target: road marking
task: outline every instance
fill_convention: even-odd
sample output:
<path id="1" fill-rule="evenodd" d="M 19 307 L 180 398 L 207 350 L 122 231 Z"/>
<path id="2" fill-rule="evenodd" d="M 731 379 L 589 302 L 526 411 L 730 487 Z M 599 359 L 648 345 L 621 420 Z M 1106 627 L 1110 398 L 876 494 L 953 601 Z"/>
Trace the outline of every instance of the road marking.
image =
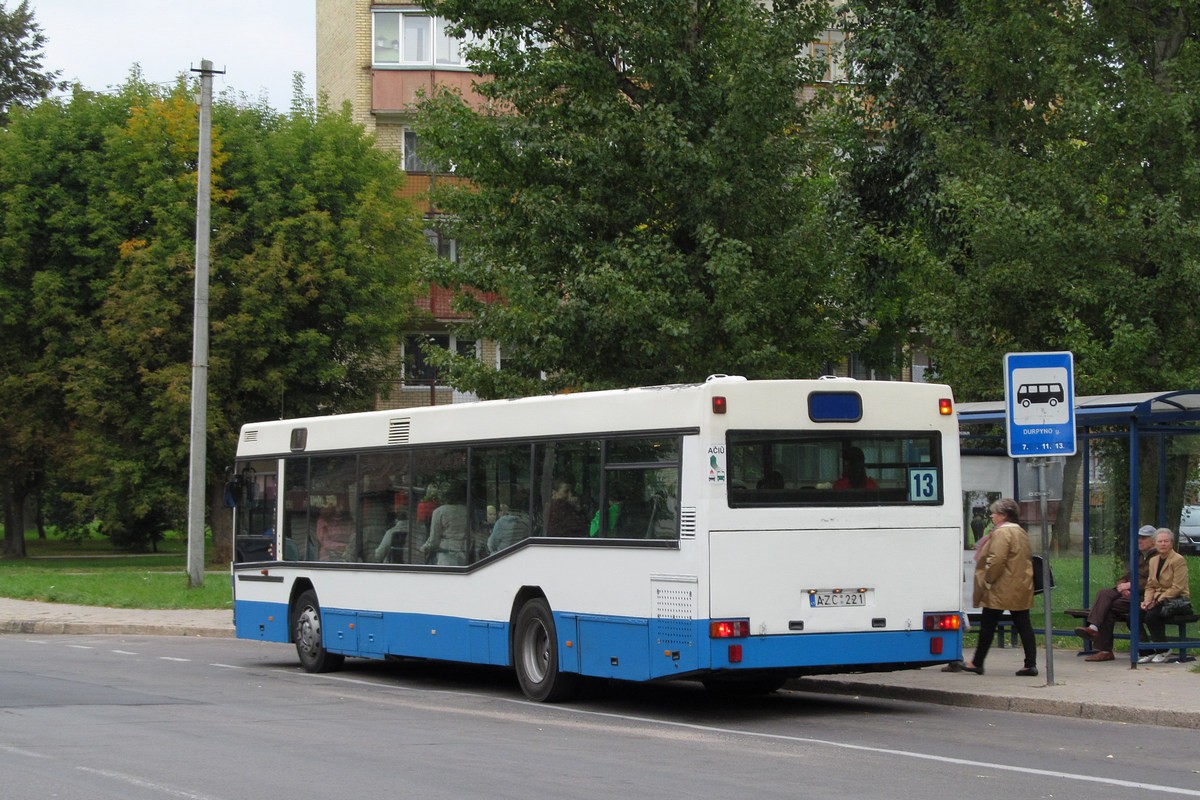
<path id="1" fill-rule="evenodd" d="M 9 754 L 24 756 L 34 758 L 50 758 L 47 755 L 40 753 L 6 745 L 0 745 L 0 752 L 11 753 Z"/>
<path id="2" fill-rule="evenodd" d="M 941 763 L 960 766 L 1091 783 L 1191 797 L 1200 797 L 1200 790 L 1088 775 L 945 756 L 790 735 L 765 733 L 583 709 L 538 703 L 529 700 L 488 696 L 468 692 L 414 689 L 333 675 L 302 673 L 307 677 L 393 690 L 467 696 L 520 705 L 556 713 L 613 719 L 640 724 L 651 724 L 702 732 L 797 743 Z M 276 670 L 295 676 L 295 670 Z"/>
<path id="3" fill-rule="evenodd" d="M 1176 787 L 1029 767 L 1025 767 L 902 750 L 780 734 L 761 733 L 694 724 L 643 718 L 611 713 L 571 709 L 572 713 L 600 716 L 642 723 L 655 723 L 692 730 L 801 743 L 863 752 L 929 761 L 960 766 L 1009 772 L 1035 776 L 1056 778 L 1192 797 L 1200 797 L 1200 791 Z M 531 704 L 531 701 L 511 701 Z"/>
<path id="4" fill-rule="evenodd" d="M 70 644 L 72 645 L 66 645 L 70 648 L 75 649 L 79 649 L 90 650 L 95 648 L 91 646 L 81 645 Z"/>
<path id="5" fill-rule="evenodd" d="M 129 651 L 119 650 L 112 650 L 111 652 L 115 654 L 132 655 L 138 655 L 138 653 Z"/>
<path id="6" fill-rule="evenodd" d="M 159 657 L 159 660 L 187 663 L 191 661 L 191 659 L 175 657 Z"/>
<path id="7" fill-rule="evenodd" d="M 97 775 L 126 783 L 141 788 L 145 788 L 160 793 L 189 800 L 217 800 L 213 796 L 198 794 L 159 783 L 145 780 L 138 777 L 112 771 L 95 769 L 87 767 L 77 766 L 76 769 L 88 773 Z"/>
<path id="8" fill-rule="evenodd" d="M 236 665 L 223 664 L 219 663 L 213 663 L 208 666 L 226 669 L 230 669 L 239 670 L 245 669 L 245 667 Z"/>

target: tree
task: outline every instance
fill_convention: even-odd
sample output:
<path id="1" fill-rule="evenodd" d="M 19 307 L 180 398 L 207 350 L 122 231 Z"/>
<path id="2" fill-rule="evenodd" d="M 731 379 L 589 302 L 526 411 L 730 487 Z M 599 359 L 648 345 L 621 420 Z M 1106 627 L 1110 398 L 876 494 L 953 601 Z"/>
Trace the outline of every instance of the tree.
<path id="1" fill-rule="evenodd" d="M 1002 385 L 1001 356 L 1009 350 L 1072 350 L 1076 358 L 1077 391 L 1085 395 L 1195 385 L 1200 378 L 1200 343 L 1194 299 L 1200 286 L 1200 241 L 1193 234 L 1200 220 L 1200 143 L 1194 134 L 1200 119 L 1200 102 L 1192 88 L 1200 77 L 1200 59 L 1191 15 L 1174 0 L 1081 4 L 1066 1 L 1034 4 L 851 2 L 858 21 L 854 58 L 863 66 L 865 107 L 880 147 L 864 163 L 890 177 L 888 198 L 865 204 L 882 239 L 881 257 L 913 292 L 916 323 L 931 339 L 939 373 L 965 400 L 998 396 Z"/>
<path id="2" fill-rule="evenodd" d="M 56 88 L 63 86 L 57 79 L 60 72 L 45 72 L 41 65 L 45 38 L 36 22 L 26 0 L 21 0 L 18 6 L 10 11 L 0 1 L 0 125 L 7 124 L 9 111 L 13 105 L 34 103 Z"/>
<path id="3" fill-rule="evenodd" d="M 54 477 L 69 477 L 77 488 L 71 497 L 118 543 L 140 549 L 166 529 L 179 528 L 186 505 L 197 136 L 197 111 L 185 82 L 167 90 L 141 83 L 136 74 L 114 99 L 77 90 L 70 104 L 51 100 L 15 117 L 5 145 L 35 153 L 55 149 L 52 143 L 73 136 L 90 145 L 89 158 L 63 156 L 54 175 L 42 174 L 32 154 L 21 176 L 0 174 L 0 202 L 36 201 L 19 217 L 24 226 L 8 238 L 14 271 L 4 273 L 3 291 L 28 294 L 51 310 L 47 324 L 12 329 L 34 354 L 54 354 L 37 363 L 52 376 L 65 423 L 58 432 L 65 456 Z M 392 354 L 412 306 L 415 265 L 425 245 L 411 205 L 398 198 L 403 176 L 395 160 L 373 146 L 345 112 L 300 103 L 288 114 L 221 101 L 214 108 L 214 166 L 209 423 L 210 482 L 218 498 L 222 467 L 232 460 L 238 424 L 256 419 L 360 409 L 370 406 L 380 381 L 390 378 Z M 69 215 L 50 207 L 57 193 Z"/>
<path id="4" fill-rule="evenodd" d="M 487 396 L 696 380 L 719 371 L 767 377 L 816 375 L 846 349 L 847 321 L 858 317 L 841 235 L 842 217 L 828 213 L 823 204 L 834 183 L 831 149 L 821 135 L 816 103 L 800 102 L 804 90 L 826 67 L 808 58 L 811 43 L 828 24 L 827 2 L 688 1 L 632 6 L 577 0 L 565 3 L 441 0 L 431 8 L 475 37 L 471 50 L 482 106 L 444 89 L 420 102 L 418 128 L 426 157 L 455 171 L 433 196 L 445 231 L 462 243 L 459 264 L 439 263 L 433 276 L 441 285 L 466 287 L 459 306 L 473 313 L 468 335 L 499 340 L 507 365 L 500 373 L 470 358 L 442 357 L 454 386 Z M 546 373 L 546 383 L 526 376 Z"/>
<path id="5" fill-rule="evenodd" d="M 104 169 L 105 130 L 122 122 L 127 113 L 129 98 L 77 94 L 69 100 L 48 100 L 27 111 L 19 109 L 7 130 L 0 131 L 0 408 L 0 477 L 4 490 L 6 552 L 12 556 L 24 556 L 24 509 L 26 497 L 69 460 L 71 419 L 67 411 L 64 366 L 74 355 L 82 327 L 98 305 L 97 295 L 108 271 L 107 250 L 116 246 L 97 222 L 103 203 L 96 200 L 96 185 Z"/>

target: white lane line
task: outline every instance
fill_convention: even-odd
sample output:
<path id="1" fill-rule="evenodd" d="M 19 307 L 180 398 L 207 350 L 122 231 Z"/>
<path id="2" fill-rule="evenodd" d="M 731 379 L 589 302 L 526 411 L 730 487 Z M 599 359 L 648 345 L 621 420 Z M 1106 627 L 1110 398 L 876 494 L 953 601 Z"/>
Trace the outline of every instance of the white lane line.
<path id="1" fill-rule="evenodd" d="M 1111 778 L 936 755 L 911 751 L 863 745 L 782 734 L 763 733 L 674 721 L 544 704 L 526 700 L 493 697 L 465 692 L 433 690 L 429 693 L 468 696 L 515 704 L 557 713 L 605 718 L 640 724 L 651 724 L 709 733 L 789 742 L 927 761 L 1036 776 L 1055 778 L 1191 797 L 1200 797 L 1199 790 Z M 306 677 L 402 691 L 420 691 L 398 686 L 392 687 L 368 681 L 332 675 L 301 673 Z M 277 670 L 294 676 L 295 671 Z"/>
<path id="2" fill-rule="evenodd" d="M 173 662 L 190 663 L 191 659 L 175 657 L 159 657 L 159 660 L 169 661 Z"/>
<path id="3" fill-rule="evenodd" d="M 115 654 L 130 655 L 138 655 L 138 653 L 130 651 L 118 650 L 112 650 L 111 652 Z"/>
<path id="4" fill-rule="evenodd" d="M 0 745 L 0 752 L 33 758 L 49 758 L 49 756 L 44 754 L 15 747 L 4 745 Z"/>
<path id="5" fill-rule="evenodd" d="M 145 788 L 160 793 L 189 800 L 217 800 L 211 796 L 199 794 L 163 784 L 146 780 L 133 776 L 108 770 L 100 770 L 77 765 L 76 769 L 88 773 L 108 778 L 141 788 Z"/>
<path id="6" fill-rule="evenodd" d="M 91 646 L 72 644 L 66 646 L 73 649 L 80 649 L 87 650 L 96 649 Z"/>
<path id="7" fill-rule="evenodd" d="M 1056 778 L 1192 797 L 1200 797 L 1200 790 L 1195 790 L 1148 783 L 997 763 L 928 754 L 919 752 L 853 744 L 805 737 L 744 731 L 687 723 L 682 723 L 600 712 L 582 711 L 575 709 L 575 713 L 589 714 L 642 723 L 654 723 L 700 731 L 786 741 L 883 755 L 922 760 L 981 769 L 987 769 L 1035 776 Z"/>
<path id="8" fill-rule="evenodd" d="M 245 669 L 245 667 L 236 665 L 232 665 L 219 663 L 211 663 L 209 666 L 226 669 L 230 669 L 239 670 Z"/>

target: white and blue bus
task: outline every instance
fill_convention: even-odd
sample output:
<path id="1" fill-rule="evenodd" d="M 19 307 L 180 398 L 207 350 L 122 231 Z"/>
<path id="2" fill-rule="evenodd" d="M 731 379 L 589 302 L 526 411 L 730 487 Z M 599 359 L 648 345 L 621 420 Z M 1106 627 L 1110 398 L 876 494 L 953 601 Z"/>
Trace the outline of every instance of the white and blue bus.
<path id="1" fill-rule="evenodd" d="M 715 375 L 703 384 L 662 386 L 267 422 L 243 426 L 229 495 L 235 503 L 234 613 L 238 637 L 294 644 L 307 671 L 336 670 L 346 657 L 413 657 L 514 667 L 522 691 L 536 700 L 565 699 L 584 676 L 639 681 L 687 678 L 724 690 L 770 691 L 792 676 L 923 667 L 961 658 L 961 525 L 958 426 L 947 386 L 840 379 L 759 381 Z"/>

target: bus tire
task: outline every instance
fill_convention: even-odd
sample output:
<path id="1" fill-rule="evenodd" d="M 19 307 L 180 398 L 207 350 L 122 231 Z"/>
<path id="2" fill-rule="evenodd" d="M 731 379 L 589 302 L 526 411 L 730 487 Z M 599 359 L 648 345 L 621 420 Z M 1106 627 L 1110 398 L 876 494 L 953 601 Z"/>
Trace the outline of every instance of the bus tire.
<path id="1" fill-rule="evenodd" d="M 559 669 L 558 648 L 556 629 L 551 610 L 545 599 L 539 597 L 529 600 L 521 608 L 515 620 L 513 643 L 514 664 L 520 686 L 526 697 L 539 702 L 554 702 L 567 699 L 577 692 L 580 676 L 574 673 L 565 673 Z"/>
<path id="2" fill-rule="evenodd" d="M 301 594 L 292 611 L 291 629 L 301 665 L 309 673 L 320 673 L 338 670 L 344 662 L 344 655 L 331 653 L 324 648 L 322 640 L 320 607 L 316 593 L 310 589 Z"/>

